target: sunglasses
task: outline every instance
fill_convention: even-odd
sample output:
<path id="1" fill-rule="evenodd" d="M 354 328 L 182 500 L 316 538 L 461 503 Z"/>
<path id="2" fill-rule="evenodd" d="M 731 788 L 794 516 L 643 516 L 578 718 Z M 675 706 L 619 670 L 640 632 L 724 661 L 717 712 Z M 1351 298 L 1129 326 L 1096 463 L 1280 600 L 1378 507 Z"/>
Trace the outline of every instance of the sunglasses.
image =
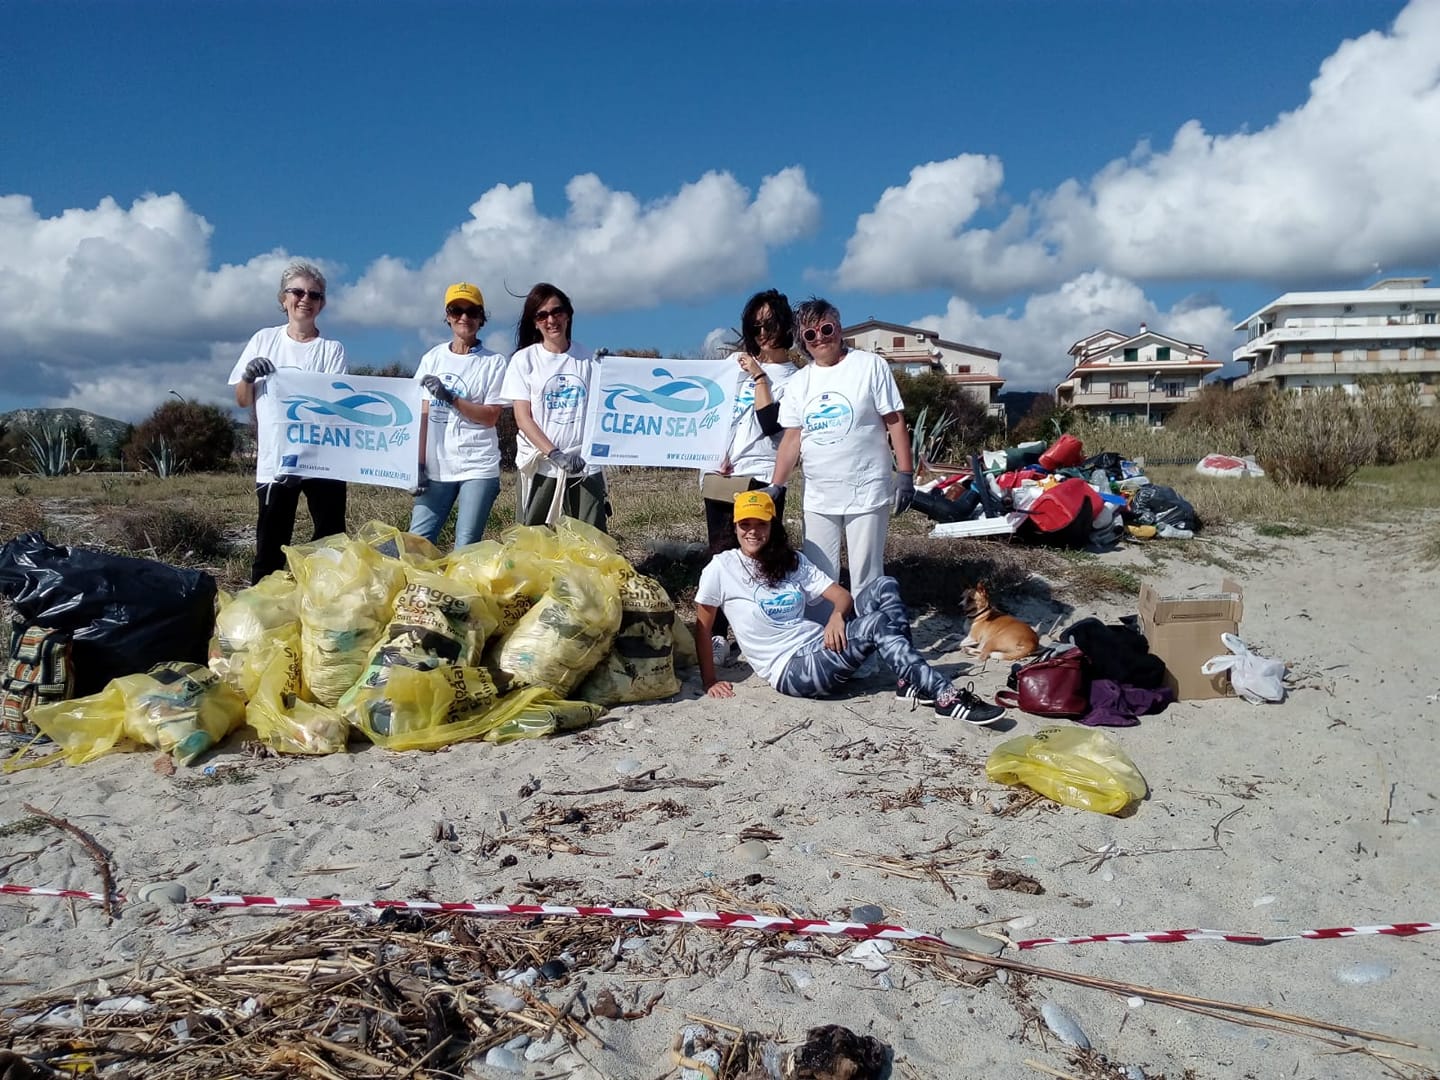
<path id="1" fill-rule="evenodd" d="M 298 301 L 302 300 L 308 297 L 312 302 L 323 302 L 325 299 L 325 293 L 321 291 L 303 289 L 298 287 L 288 287 L 283 290 L 284 293 L 290 295 Z"/>
<path id="2" fill-rule="evenodd" d="M 805 342 L 811 343 L 832 337 L 836 332 L 835 323 L 826 321 L 817 327 L 804 329 L 802 336 Z"/>
<path id="3" fill-rule="evenodd" d="M 482 312 L 482 308 L 471 306 L 451 306 L 446 308 L 446 314 L 452 318 L 473 318 L 478 319 Z"/>
<path id="4" fill-rule="evenodd" d="M 776 318 L 772 316 L 762 319 L 757 319 L 753 320 L 751 325 L 754 332 L 759 333 L 769 332 L 774 333 L 780 329 L 780 321 Z"/>
<path id="5" fill-rule="evenodd" d="M 543 310 L 536 313 L 535 318 L 536 323 L 553 319 L 557 319 L 567 314 L 564 308 L 557 307 Z"/>

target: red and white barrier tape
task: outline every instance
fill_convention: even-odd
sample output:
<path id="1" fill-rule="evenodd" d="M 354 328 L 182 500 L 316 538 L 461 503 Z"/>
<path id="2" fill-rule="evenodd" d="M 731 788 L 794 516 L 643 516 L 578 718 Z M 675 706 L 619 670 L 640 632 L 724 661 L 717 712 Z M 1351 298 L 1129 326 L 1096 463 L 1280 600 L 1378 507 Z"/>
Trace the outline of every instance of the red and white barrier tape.
<path id="1" fill-rule="evenodd" d="M 710 912 L 594 906 L 568 906 L 533 904 L 497 904 L 412 900 L 307 898 L 240 895 L 214 895 L 188 900 L 190 906 L 220 908 L 261 908 L 314 911 L 361 908 L 392 909 L 434 913 L 457 913 L 496 917 L 595 918 L 807 935 L 845 936 L 855 940 L 894 940 L 946 944 L 940 935 L 894 925 L 783 917 L 752 913 Z M 1297 940 L 1323 940 L 1373 935 L 1407 936 L 1440 931 L 1440 923 L 1416 922 L 1303 930 L 1291 935 L 1267 936 L 1203 929 L 1116 933 L 1013 941 L 1015 948 L 1025 950 L 1054 945 L 1166 943 L 1209 941 L 1261 945 Z M 103 903 L 102 893 L 0 884 L 0 894 L 85 899 Z"/>

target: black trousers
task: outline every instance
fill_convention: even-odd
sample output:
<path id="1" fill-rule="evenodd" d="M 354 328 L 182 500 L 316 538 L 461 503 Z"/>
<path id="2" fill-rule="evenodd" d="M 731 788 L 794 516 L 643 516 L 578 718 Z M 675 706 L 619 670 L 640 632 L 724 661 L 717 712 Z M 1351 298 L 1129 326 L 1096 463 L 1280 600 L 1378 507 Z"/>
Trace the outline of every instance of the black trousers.
<path id="1" fill-rule="evenodd" d="M 255 559 L 252 565 L 252 585 L 274 571 L 285 567 L 286 562 L 282 547 L 291 543 L 300 495 L 304 493 L 314 526 L 314 540 L 346 531 L 346 485 L 343 481 L 306 478 L 298 486 L 285 487 L 277 483 L 257 486 L 258 512 L 256 531 Z"/>

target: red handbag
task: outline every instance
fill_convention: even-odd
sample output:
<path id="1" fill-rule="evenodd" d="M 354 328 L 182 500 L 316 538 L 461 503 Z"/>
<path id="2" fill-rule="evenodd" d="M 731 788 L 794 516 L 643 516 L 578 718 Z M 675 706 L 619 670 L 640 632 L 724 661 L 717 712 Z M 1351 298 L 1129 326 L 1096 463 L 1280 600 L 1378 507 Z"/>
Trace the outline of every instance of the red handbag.
<path id="1" fill-rule="evenodd" d="M 1077 648 L 1048 658 L 1035 661 L 1014 671 L 1009 681 L 1015 690 L 998 692 L 995 703 L 1008 707 L 1019 707 L 1022 711 L 1041 717 L 1075 719 L 1089 712 L 1089 676 L 1085 669 L 1083 654 Z"/>

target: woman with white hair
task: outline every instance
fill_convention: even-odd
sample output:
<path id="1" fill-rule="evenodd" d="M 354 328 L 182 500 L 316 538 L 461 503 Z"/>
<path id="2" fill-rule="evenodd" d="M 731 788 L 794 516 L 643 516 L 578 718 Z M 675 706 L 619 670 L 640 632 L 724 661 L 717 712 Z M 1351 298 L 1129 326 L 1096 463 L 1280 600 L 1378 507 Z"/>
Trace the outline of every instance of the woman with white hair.
<path id="1" fill-rule="evenodd" d="M 255 332 L 232 369 L 228 382 L 235 388 L 235 399 L 242 408 L 255 408 L 258 433 L 256 468 L 258 511 L 251 583 L 286 565 L 282 547 L 291 543 L 300 494 L 304 492 L 317 539 L 346 531 L 346 484 L 342 481 L 294 476 L 276 477 L 279 448 L 271 444 L 269 423 L 279 406 L 267 392 L 267 378 L 280 368 L 344 375 L 347 371 L 344 347 L 338 342 L 321 336 L 315 322 L 326 301 L 326 279 L 321 271 L 309 263 L 293 262 L 283 271 L 277 298 L 287 323 Z"/>

